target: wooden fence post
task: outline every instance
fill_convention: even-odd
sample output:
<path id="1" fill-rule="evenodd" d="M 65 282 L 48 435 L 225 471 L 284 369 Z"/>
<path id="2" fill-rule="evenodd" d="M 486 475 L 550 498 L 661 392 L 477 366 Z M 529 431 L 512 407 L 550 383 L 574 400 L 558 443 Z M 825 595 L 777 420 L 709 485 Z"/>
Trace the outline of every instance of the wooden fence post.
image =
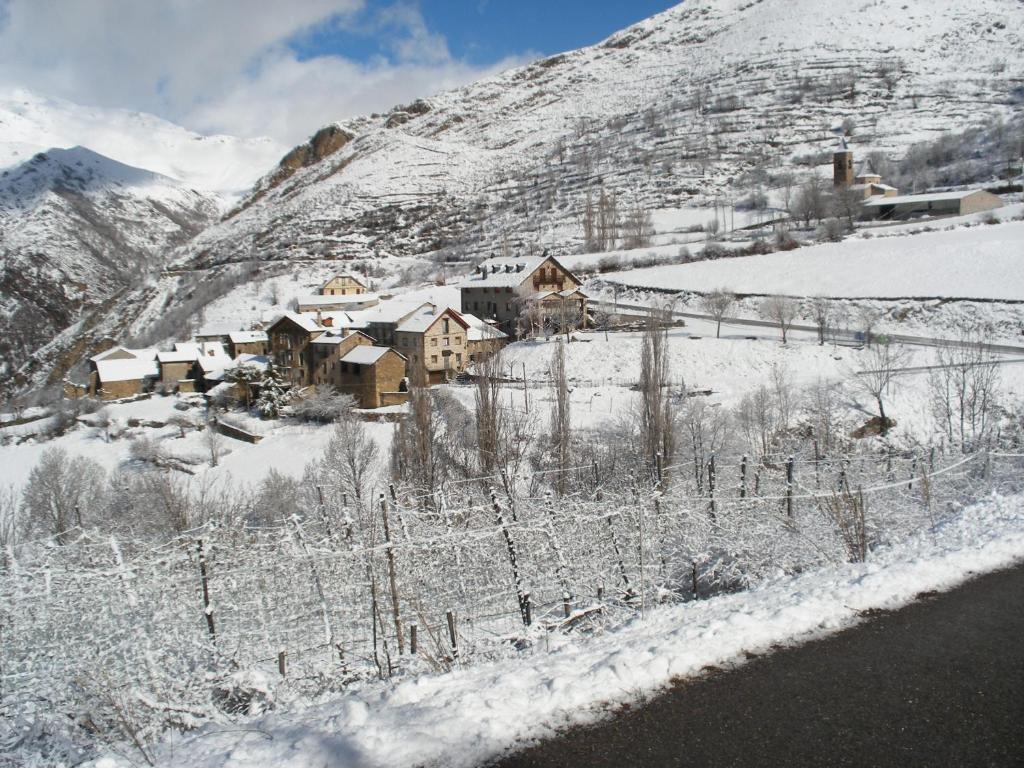
<path id="1" fill-rule="evenodd" d="M 710 518 L 713 523 L 716 519 L 715 482 L 716 478 L 715 457 L 712 453 L 708 465 L 708 485 L 710 501 Z"/>
<path id="2" fill-rule="evenodd" d="M 382 492 L 379 496 L 379 505 L 383 521 L 383 528 L 386 544 L 386 555 L 388 570 L 389 585 L 391 594 L 393 620 L 395 628 L 399 656 L 404 652 L 404 640 L 401 628 L 399 594 L 397 584 L 395 557 L 391 539 L 387 503 L 385 496 Z"/>
<path id="3" fill-rule="evenodd" d="M 747 456 L 743 455 L 741 458 L 740 469 L 740 498 L 742 499 L 746 497 L 747 491 L 746 481 L 747 473 Z"/>
<path id="4" fill-rule="evenodd" d="M 449 610 L 446 614 L 446 619 L 452 650 L 453 660 L 458 660 L 458 649 L 456 632 L 455 627 L 455 620 L 453 612 Z"/>
<path id="5" fill-rule="evenodd" d="M 277 659 L 278 663 L 278 669 L 279 673 L 282 677 L 286 677 L 287 667 L 287 654 L 285 650 L 279 651 Z"/>
<path id="6" fill-rule="evenodd" d="M 787 516 L 793 518 L 793 499 L 794 459 L 791 455 L 786 462 L 786 504 Z"/>
<path id="7" fill-rule="evenodd" d="M 214 618 L 210 598 L 206 560 L 203 541 L 202 539 L 197 539 L 197 548 L 203 600 L 204 613 L 207 625 L 208 632 L 212 640 L 216 643 L 216 635 Z"/>

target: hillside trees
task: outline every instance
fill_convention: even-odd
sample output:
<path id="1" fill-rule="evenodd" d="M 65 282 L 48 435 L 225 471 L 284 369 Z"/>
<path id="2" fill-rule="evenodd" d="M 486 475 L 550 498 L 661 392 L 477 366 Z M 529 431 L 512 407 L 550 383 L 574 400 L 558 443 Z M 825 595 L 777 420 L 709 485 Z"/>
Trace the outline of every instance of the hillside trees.
<path id="1" fill-rule="evenodd" d="M 668 347 L 668 335 L 667 330 L 670 320 L 669 312 L 662 310 L 651 310 L 641 343 L 640 398 L 638 413 L 639 448 L 641 461 L 653 470 L 658 482 L 664 482 L 662 468 L 668 465 L 675 452 L 675 413 L 668 388 L 671 374 Z"/>
<path id="2" fill-rule="evenodd" d="M 23 493 L 23 515 L 30 532 L 36 535 L 51 535 L 58 544 L 65 544 L 71 540 L 73 530 L 82 528 L 86 519 L 97 512 L 93 507 L 101 496 L 106 475 L 96 460 L 81 456 L 70 457 L 63 448 L 48 448 L 42 454 L 39 461 L 31 471 Z"/>
<path id="3" fill-rule="evenodd" d="M 938 347 L 936 355 L 936 367 L 929 371 L 928 384 L 931 411 L 938 425 L 950 443 L 959 445 L 964 452 L 974 450 L 989 441 L 996 426 L 995 414 L 999 395 L 999 369 L 995 362 L 996 358 L 980 332 L 967 332 L 958 343 Z"/>

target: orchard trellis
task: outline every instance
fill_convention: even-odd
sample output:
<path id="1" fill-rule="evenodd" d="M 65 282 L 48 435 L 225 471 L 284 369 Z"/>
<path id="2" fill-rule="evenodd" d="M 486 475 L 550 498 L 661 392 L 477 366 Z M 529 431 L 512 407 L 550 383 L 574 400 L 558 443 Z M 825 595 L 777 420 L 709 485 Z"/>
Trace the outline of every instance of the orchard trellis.
<path id="1" fill-rule="evenodd" d="M 346 507 L 329 500 L 346 496 L 320 489 L 318 506 L 277 526 L 252 527 L 237 519 L 218 519 L 152 548 L 84 532 L 65 546 L 42 539 L 8 549 L 0 587 L 0 706 L 5 716 L 28 719 L 89 716 L 97 732 L 123 735 L 127 711 L 142 744 L 168 726 L 184 728 L 231 716 L 233 675 L 258 668 L 296 695 L 312 695 L 370 677 L 402 675 L 526 651 L 545 631 L 584 631 L 595 623 L 614 624 L 656 602 L 689 600 L 743 587 L 770 571 L 801 569 L 852 558 L 847 534 L 854 521 L 836 519 L 825 502 L 845 494 L 863 496 L 867 509 L 861 535 L 872 548 L 936 525 L 955 507 L 992 488 L 1016 489 L 1024 459 L 1011 454 L 854 455 L 824 459 L 716 457 L 703 469 L 703 483 L 685 461 L 662 467 L 662 482 L 611 488 L 593 464 L 568 468 L 577 481 L 568 495 L 510 496 L 499 477 L 465 479 L 432 492 L 434 504 L 423 505 L 416 490 L 385 488 L 368 504 Z"/>

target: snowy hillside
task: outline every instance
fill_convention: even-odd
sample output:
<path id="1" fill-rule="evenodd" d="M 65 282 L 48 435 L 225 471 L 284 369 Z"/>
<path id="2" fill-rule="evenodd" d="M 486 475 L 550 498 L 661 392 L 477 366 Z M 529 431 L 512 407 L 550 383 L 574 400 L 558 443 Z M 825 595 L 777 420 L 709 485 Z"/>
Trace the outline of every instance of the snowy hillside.
<path id="1" fill-rule="evenodd" d="M 634 287 L 675 291 L 708 292 L 721 288 L 744 295 L 823 296 L 833 298 L 884 298 L 1024 300 L 1024 223 L 1019 221 L 947 232 L 936 232 L 822 244 L 786 252 L 649 268 L 605 275 L 606 280 Z"/>
<path id="2" fill-rule="evenodd" d="M 0 92 L 0 170 L 17 166 L 29 160 L 36 154 L 50 149 L 83 146 L 122 163 L 151 171 L 177 180 L 187 187 L 231 198 L 241 195 L 282 156 L 287 148 L 268 138 L 246 139 L 223 135 L 203 136 L 151 115 L 134 111 L 83 106 L 61 99 L 44 97 L 23 89 Z"/>
<path id="3" fill-rule="evenodd" d="M 595 46 L 563 54 L 386 113 L 326 127 L 289 155 L 232 217 L 205 232 L 180 253 L 181 260 L 209 264 L 246 258 L 254 249 L 270 258 L 423 254 L 440 250 L 451 256 L 487 254 L 505 241 L 513 249 L 551 248 L 557 254 L 579 250 L 585 201 L 604 192 L 617 196 L 620 211 L 706 204 L 716 197 L 734 200 L 756 185 L 770 189 L 781 170 L 827 171 L 838 128 L 844 121 L 859 157 L 876 150 L 898 160 L 911 144 L 975 125 L 993 126 L 1019 112 L 1024 69 L 1021 58 L 1022 5 L 1011 0 L 907 2 L 897 11 L 875 0 L 757 0 L 706 0 L 679 6 L 617 34 Z"/>
<path id="4" fill-rule="evenodd" d="M 161 267 L 163 254 L 170 245 L 184 241 L 217 218 L 216 199 L 187 188 L 173 179 L 115 161 L 82 147 L 40 153 L 21 165 L 0 172 L 0 313 L 7 331 L 0 340 L 0 382 L 10 378 L 62 329 L 86 317 L 112 297 Z"/>

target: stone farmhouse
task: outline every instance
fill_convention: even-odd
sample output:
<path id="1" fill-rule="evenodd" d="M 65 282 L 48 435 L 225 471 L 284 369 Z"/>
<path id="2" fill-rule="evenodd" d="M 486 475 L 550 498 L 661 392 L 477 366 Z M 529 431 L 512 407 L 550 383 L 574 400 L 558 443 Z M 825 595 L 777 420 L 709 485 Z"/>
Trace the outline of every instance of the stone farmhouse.
<path id="1" fill-rule="evenodd" d="M 262 356 L 267 354 L 269 350 L 269 341 L 266 332 L 261 330 L 254 330 L 250 331 L 236 331 L 229 334 L 228 353 L 233 359 L 244 354 Z"/>
<path id="2" fill-rule="evenodd" d="M 471 313 L 494 324 L 507 335 L 522 335 L 519 319 L 525 313 L 535 313 L 537 323 L 552 323 L 560 326 L 585 327 L 587 315 L 587 296 L 582 292 L 579 279 L 553 257 L 543 255 L 488 259 L 460 284 L 462 313 Z"/>

